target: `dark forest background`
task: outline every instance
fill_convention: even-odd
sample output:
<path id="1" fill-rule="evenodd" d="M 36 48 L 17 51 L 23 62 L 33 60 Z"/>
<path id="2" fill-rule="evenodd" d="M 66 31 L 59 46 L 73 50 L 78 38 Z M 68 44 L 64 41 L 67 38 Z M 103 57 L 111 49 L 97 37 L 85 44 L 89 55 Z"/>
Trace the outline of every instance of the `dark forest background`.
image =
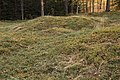
<path id="1" fill-rule="evenodd" d="M 41 0 L 0 0 L 0 19 L 3 20 L 16 20 L 21 19 L 21 6 L 23 6 L 23 9 L 24 19 L 31 19 L 41 16 Z M 81 13 L 85 13 L 86 11 L 84 10 L 88 9 L 86 8 L 91 9 L 93 7 L 92 5 L 88 5 L 89 3 L 92 4 L 94 3 L 95 4 L 94 0 L 44 0 L 44 13 L 45 15 L 60 16 L 66 15 L 66 7 L 67 9 L 67 13 L 69 14 L 73 13 L 71 14 L 76 14 L 77 12 L 77 8 L 78 10 L 78 12 Z M 111 0 L 113 2 L 111 6 L 116 6 L 114 7 L 117 11 L 118 10 L 120 9 L 120 0 Z M 23 5 L 21 5 L 21 1 L 23 1 Z M 96 0 L 100 2 L 101 1 L 103 0 Z M 105 0 L 107 1 L 105 2 L 109 1 L 110 3 L 110 0 Z M 88 13 L 92 13 L 90 12 L 92 11 L 88 12 Z M 96 4 L 100 5 L 99 3 Z M 89 7 L 91 7 L 91 8 L 87 8 Z"/>

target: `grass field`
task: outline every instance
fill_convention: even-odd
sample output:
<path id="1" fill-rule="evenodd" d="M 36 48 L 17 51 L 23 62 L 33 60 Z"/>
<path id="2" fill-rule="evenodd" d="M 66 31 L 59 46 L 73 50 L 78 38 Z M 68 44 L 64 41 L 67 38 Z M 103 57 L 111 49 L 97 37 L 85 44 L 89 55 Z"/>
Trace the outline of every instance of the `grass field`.
<path id="1" fill-rule="evenodd" d="M 40 17 L 32 20 L 26 21 L 0 21 L 0 80 L 120 80 L 120 13 L 105 13 L 103 14 L 95 14 L 94 16 L 88 15 L 71 16 L 65 17 L 51 17 L 53 16 Z"/>

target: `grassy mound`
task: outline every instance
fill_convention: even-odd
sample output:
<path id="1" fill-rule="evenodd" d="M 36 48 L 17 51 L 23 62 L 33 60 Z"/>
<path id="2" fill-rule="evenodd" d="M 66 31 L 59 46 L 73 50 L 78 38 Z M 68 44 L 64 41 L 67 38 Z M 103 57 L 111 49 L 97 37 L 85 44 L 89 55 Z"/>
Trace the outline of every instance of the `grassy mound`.
<path id="1" fill-rule="evenodd" d="M 47 16 L 49 17 L 42 17 L 32 20 L 29 21 L 20 25 L 17 25 L 15 28 L 16 31 L 21 30 L 19 31 L 24 31 L 28 30 L 35 31 L 45 30 L 51 28 L 57 28 L 55 27 L 59 28 L 63 28 L 76 30 L 80 30 L 82 28 L 92 28 L 97 26 L 101 26 L 102 24 L 102 27 L 104 23 L 104 26 L 107 21 L 107 18 L 103 17 L 96 17 L 96 18 L 88 16 L 79 16 L 63 17 L 53 17 Z"/>
<path id="2" fill-rule="evenodd" d="M 10 24 L 6 25 L 6 22 L 5 25 L 7 27 L 3 27 L 4 23 L 3 24 L 0 28 L 3 30 L 0 30 L 0 64 L 0 79 L 3 80 L 9 79 L 10 80 L 105 80 L 103 79 L 110 80 L 108 79 L 115 80 L 119 80 L 120 78 L 120 26 L 119 24 L 115 24 L 115 19 L 117 22 L 119 16 L 116 14 L 118 17 L 115 16 L 114 20 L 109 18 L 109 15 L 108 17 L 104 17 L 82 16 L 60 17 L 43 17 L 32 20 L 26 22 Z M 109 20 L 110 21 L 112 22 L 108 24 Z"/>

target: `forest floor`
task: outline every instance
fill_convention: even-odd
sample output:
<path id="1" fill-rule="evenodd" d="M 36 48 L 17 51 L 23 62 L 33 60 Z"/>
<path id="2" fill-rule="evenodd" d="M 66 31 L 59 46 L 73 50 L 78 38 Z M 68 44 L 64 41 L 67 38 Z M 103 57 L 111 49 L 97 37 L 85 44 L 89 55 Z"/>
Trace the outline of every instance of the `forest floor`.
<path id="1" fill-rule="evenodd" d="M 71 16 L 65 17 L 51 17 L 53 16 L 40 17 L 32 20 L 26 21 L 0 21 L 0 80 L 120 80 L 120 13 L 104 13 L 102 14 L 95 14 L 94 16 L 88 15 Z"/>

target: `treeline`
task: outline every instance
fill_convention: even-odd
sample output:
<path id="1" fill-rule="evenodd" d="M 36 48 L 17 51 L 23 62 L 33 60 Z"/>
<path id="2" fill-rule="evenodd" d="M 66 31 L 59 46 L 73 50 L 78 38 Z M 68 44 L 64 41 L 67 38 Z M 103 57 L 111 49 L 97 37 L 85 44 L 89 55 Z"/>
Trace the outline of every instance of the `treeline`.
<path id="1" fill-rule="evenodd" d="M 120 0 L 0 0 L 0 19 L 2 20 L 11 19 L 9 20 L 25 19 L 31 19 L 35 18 L 39 16 L 50 15 L 57 16 L 73 14 L 86 13 L 102 12 L 105 11 L 109 12 L 111 10 L 119 10 L 120 8 Z"/>

